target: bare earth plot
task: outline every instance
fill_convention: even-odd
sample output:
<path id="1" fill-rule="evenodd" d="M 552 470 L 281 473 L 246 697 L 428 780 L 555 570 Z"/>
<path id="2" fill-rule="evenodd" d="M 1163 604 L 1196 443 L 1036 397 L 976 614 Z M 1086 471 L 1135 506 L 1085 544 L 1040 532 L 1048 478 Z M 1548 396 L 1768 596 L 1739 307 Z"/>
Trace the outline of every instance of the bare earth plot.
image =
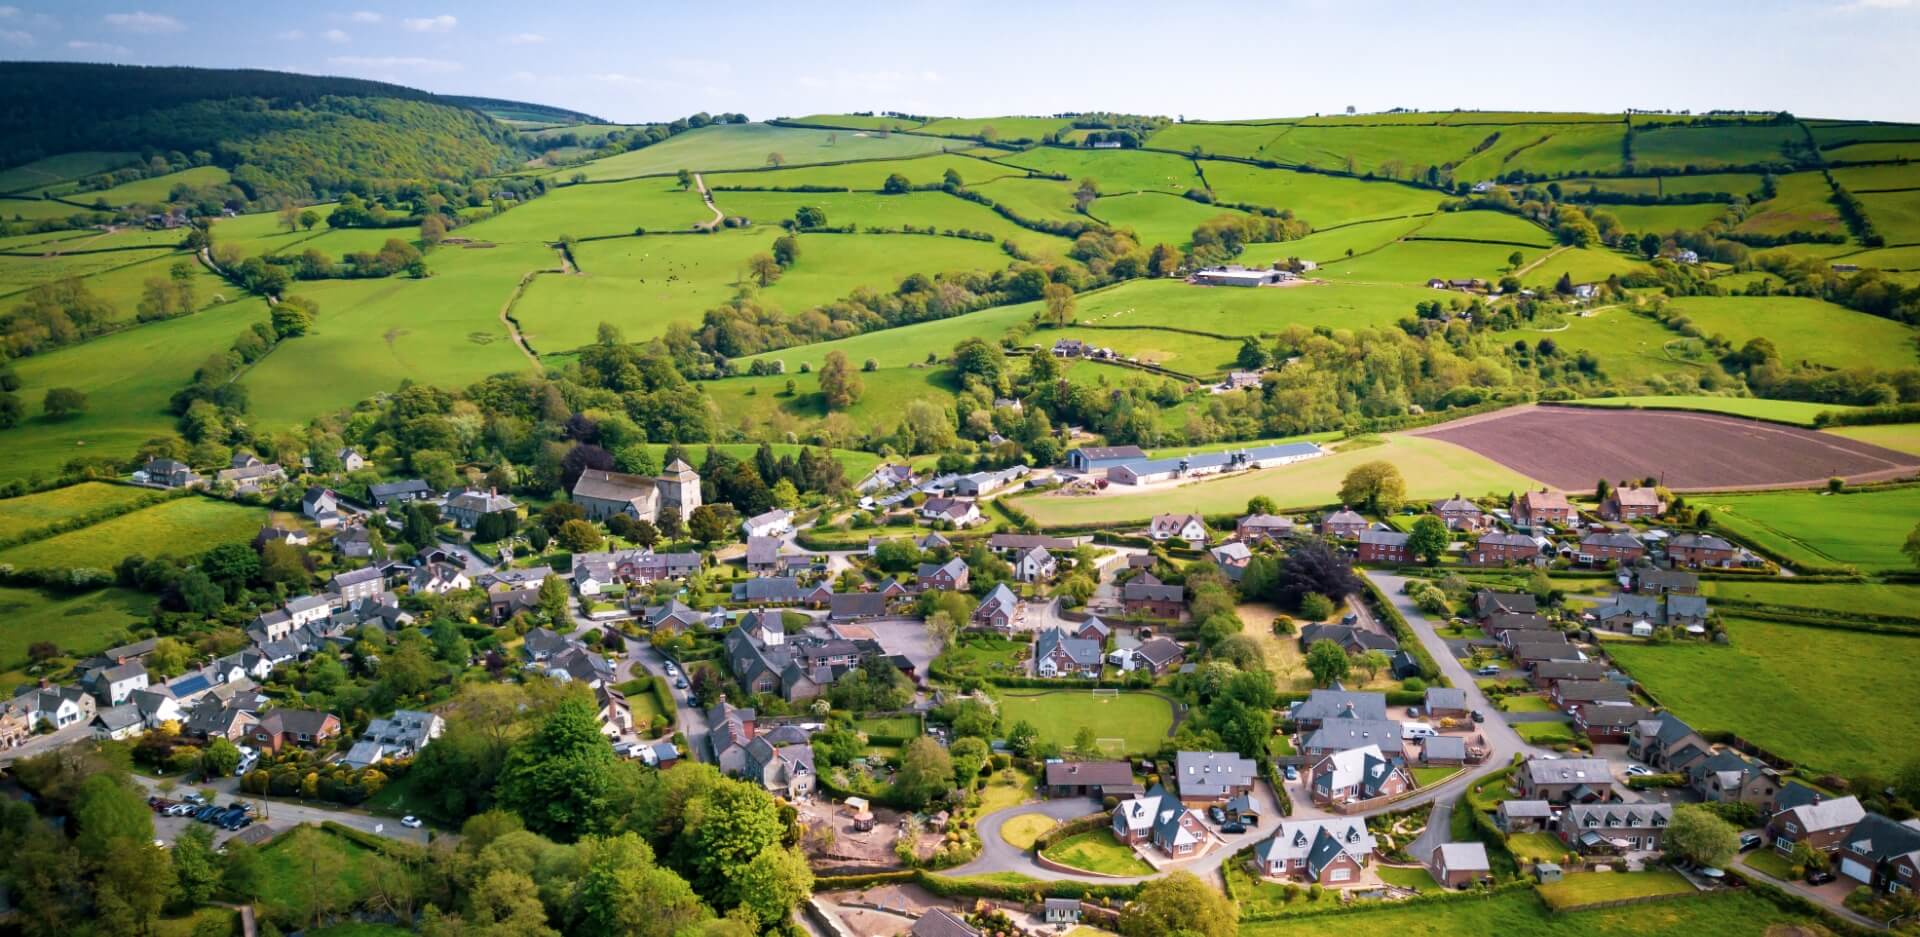
<path id="1" fill-rule="evenodd" d="M 1829 434 L 1710 414 L 1646 411 L 1600 411 L 1526 406 L 1414 432 L 1469 448 L 1518 472 L 1564 489 L 1588 489 L 1600 478 L 1615 480 L 1653 476 L 1670 488 L 1690 490 L 1810 486 L 1836 475 L 1854 481 L 1886 480 L 1920 471 L 1920 457 Z"/>

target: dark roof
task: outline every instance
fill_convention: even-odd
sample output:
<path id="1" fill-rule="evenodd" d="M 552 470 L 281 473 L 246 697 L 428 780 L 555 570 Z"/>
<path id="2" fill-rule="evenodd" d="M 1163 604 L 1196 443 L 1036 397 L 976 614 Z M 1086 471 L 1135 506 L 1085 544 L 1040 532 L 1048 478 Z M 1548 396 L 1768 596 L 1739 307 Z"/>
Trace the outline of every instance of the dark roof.
<path id="1" fill-rule="evenodd" d="M 1108 786 L 1133 784 L 1132 767 L 1125 761 L 1098 761 L 1094 762 L 1049 762 L 1045 768 L 1045 783 L 1049 786 Z"/>
<path id="2" fill-rule="evenodd" d="M 930 908 L 914 924 L 910 930 L 911 937 L 980 937 L 980 932 L 950 912 L 939 908 Z"/>

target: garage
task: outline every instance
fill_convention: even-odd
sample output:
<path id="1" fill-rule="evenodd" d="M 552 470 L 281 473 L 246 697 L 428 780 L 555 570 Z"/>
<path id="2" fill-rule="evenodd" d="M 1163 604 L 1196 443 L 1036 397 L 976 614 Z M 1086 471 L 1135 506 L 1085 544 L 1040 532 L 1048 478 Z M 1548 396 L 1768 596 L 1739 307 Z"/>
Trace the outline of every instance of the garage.
<path id="1" fill-rule="evenodd" d="M 1839 871 L 1845 876 L 1863 883 L 1871 884 L 1872 876 L 1871 869 L 1863 863 L 1851 858 L 1842 858 Z"/>

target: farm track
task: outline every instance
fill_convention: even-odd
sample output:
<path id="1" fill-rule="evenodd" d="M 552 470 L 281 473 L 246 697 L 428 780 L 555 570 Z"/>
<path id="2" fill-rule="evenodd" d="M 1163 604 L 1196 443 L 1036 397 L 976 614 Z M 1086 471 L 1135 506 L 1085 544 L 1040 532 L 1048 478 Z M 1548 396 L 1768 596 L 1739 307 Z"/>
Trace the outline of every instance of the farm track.
<path id="1" fill-rule="evenodd" d="M 705 184 L 702 174 L 696 173 L 693 177 L 696 186 L 707 208 L 713 212 L 713 217 L 710 221 L 697 225 L 696 228 L 709 231 L 720 225 L 724 220 L 724 215 L 715 204 L 712 194 Z"/>
<path id="2" fill-rule="evenodd" d="M 500 309 L 499 318 L 514 344 L 522 353 L 537 372 L 542 367 L 538 356 L 529 345 L 511 314 L 514 306 L 535 277 L 542 273 L 555 271 L 535 269 L 525 273 Z M 563 255 L 562 259 L 563 273 L 566 262 Z"/>

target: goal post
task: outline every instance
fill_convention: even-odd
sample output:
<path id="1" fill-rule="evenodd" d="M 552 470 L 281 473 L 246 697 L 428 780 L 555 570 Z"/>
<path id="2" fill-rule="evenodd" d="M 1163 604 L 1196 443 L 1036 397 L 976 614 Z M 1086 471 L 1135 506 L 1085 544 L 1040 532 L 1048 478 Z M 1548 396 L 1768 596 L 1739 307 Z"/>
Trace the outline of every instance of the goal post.
<path id="1" fill-rule="evenodd" d="M 1096 745 L 1102 752 L 1111 756 L 1123 756 L 1126 752 L 1126 740 L 1122 738 L 1097 738 Z"/>
<path id="2" fill-rule="evenodd" d="M 1121 691 L 1117 688 L 1112 688 L 1096 687 L 1091 690 L 1092 695 L 1096 698 L 1101 699 L 1110 699 L 1119 697 Z"/>

